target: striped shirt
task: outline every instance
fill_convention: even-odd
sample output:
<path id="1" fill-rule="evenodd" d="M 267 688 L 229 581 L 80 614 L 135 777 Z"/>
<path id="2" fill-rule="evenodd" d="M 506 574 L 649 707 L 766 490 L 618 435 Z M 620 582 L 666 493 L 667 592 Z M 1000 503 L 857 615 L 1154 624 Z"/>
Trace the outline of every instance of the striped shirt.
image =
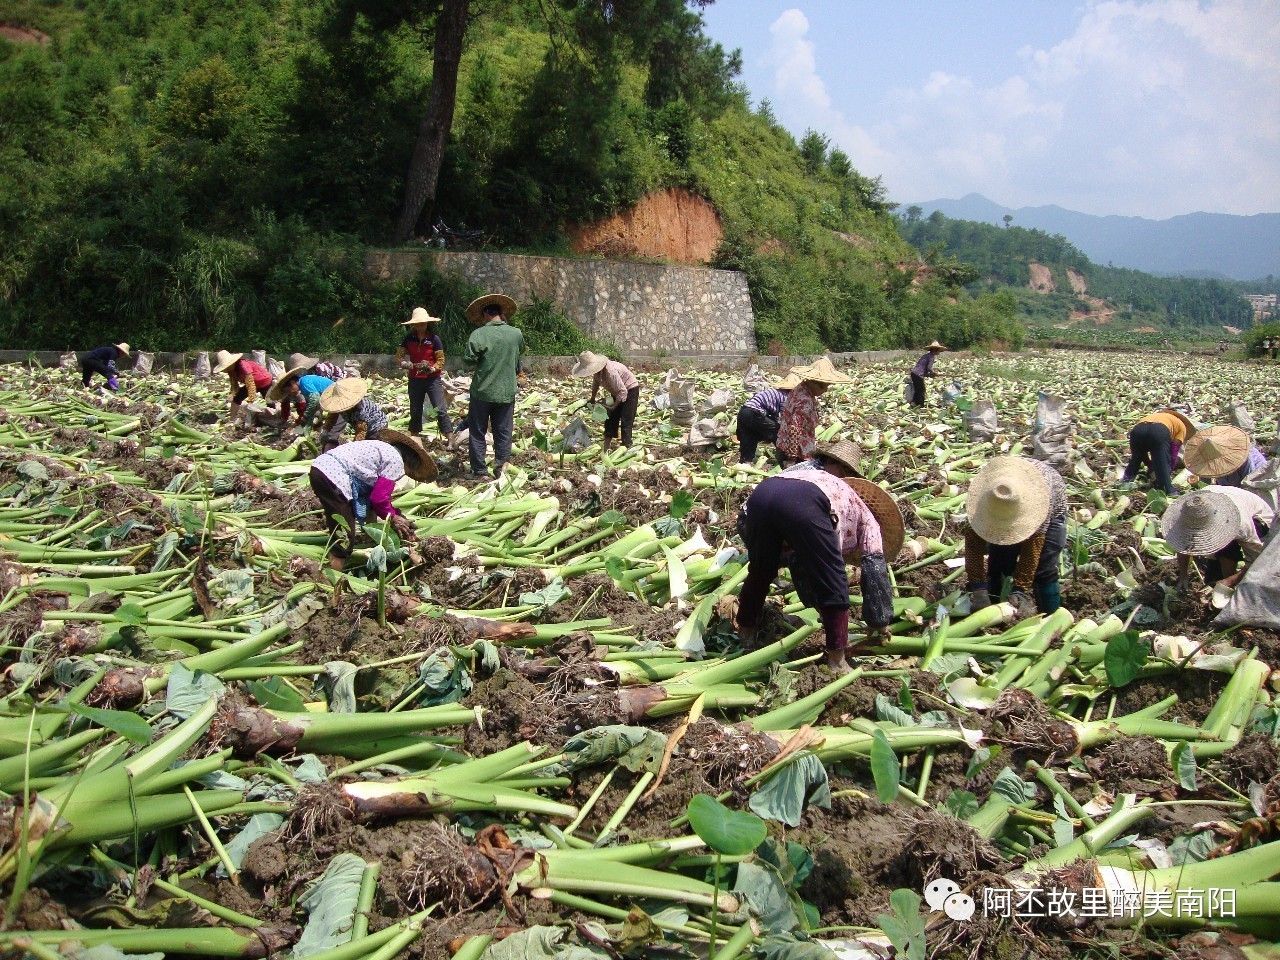
<path id="1" fill-rule="evenodd" d="M 346 373 L 345 369 L 329 361 L 321 361 L 312 368 L 312 372 L 317 375 L 328 379 L 332 381 L 336 381 L 346 378 Z"/>
<path id="2" fill-rule="evenodd" d="M 824 470 L 811 459 L 784 470 L 780 477 L 811 483 L 822 490 L 828 500 L 842 554 L 857 553 L 864 557 L 883 554 L 883 543 L 879 524 L 871 510 L 846 481 Z"/>
<path id="3" fill-rule="evenodd" d="M 746 402 L 744 406 L 754 409 L 774 419 L 779 418 L 786 402 L 789 391 L 773 388 L 767 388 L 752 395 Z"/>
<path id="4" fill-rule="evenodd" d="M 355 430 L 362 421 L 367 425 L 367 432 L 368 436 L 374 436 L 387 428 L 389 423 L 388 418 L 378 405 L 366 396 L 354 407 L 340 414 L 341 418 L 351 425 Z"/>
<path id="5" fill-rule="evenodd" d="M 395 482 L 406 474 L 401 454 L 392 445 L 374 440 L 352 441 L 318 457 L 312 462 L 312 466 L 332 482 L 338 491 L 345 493 L 353 500 L 366 500 L 377 480 L 383 478 Z"/>

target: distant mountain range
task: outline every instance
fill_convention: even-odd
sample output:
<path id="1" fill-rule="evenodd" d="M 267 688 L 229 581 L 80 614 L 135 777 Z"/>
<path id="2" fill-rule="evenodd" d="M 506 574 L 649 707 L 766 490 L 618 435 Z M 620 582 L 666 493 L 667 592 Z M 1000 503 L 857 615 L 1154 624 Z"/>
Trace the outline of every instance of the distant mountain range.
<path id="1" fill-rule="evenodd" d="M 1012 224 L 1062 235 L 1096 263 L 1130 268 L 1156 274 L 1255 280 L 1271 275 L 1280 275 L 1280 212 L 1245 216 L 1197 212 L 1161 220 L 1122 216 L 1096 216 L 1072 211 L 1054 205 L 1008 209 L 976 193 L 958 199 L 941 199 L 917 204 L 927 216 L 936 209 L 949 218 L 1003 225 L 1003 216 L 1012 215 Z"/>

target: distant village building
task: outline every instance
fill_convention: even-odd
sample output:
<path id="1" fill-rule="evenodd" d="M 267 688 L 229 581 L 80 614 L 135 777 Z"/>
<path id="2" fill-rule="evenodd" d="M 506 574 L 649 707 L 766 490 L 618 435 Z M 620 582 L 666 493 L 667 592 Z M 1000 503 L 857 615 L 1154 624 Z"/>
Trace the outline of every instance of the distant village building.
<path id="1" fill-rule="evenodd" d="M 1245 298 L 1251 303 L 1253 314 L 1253 322 L 1256 324 L 1275 317 L 1280 309 L 1279 296 L 1275 293 L 1268 294 L 1246 294 Z"/>

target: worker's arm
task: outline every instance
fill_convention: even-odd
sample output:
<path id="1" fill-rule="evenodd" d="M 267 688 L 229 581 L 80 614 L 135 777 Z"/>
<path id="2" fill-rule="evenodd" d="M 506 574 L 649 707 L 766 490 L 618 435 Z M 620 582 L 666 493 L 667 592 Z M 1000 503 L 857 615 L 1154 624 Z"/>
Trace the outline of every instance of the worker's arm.
<path id="1" fill-rule="evenodd" d="M 892 598 L 893 592 L 886 561 L 882 554 L 869 554 L 862 557 L 860 564 L 860 586 L 863 600 L 862 607 L 862 615 L 869 628 L 878 633 L 883 633 L 894 618 Z"/>

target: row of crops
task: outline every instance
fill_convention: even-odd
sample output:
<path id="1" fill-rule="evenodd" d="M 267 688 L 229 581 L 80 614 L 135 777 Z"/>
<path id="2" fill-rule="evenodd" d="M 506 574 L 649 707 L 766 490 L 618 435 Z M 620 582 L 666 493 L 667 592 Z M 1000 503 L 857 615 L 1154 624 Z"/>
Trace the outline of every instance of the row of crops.
<path id="1" fill-rule="evenodd" d="M 520 396 L 514 461 L 500 485 L 463 483 L 467 464 L 433 438 L 441 479 L 396 494 L 415 537 L 374 529 L 342 573 L 329 568 L 324 522 L 306 484 L 310 440 L 221 426 L 222 387 L 162 374 L 129 378 L 114 397 L 83 390 L 68 372 L 6 368 L 0 378 L 0 786 L 3 814 L 1 953 L 114 960 L 123 955 L 356 958 L 764 957 L 769 960 L 1018 956 L 1275 956 L 1280 930 L 1279 636 L 1257 628 L 1216 629 L 1209 589 L 1174 590 L 1172 553 L 1158 535 L 1164 495 L 1117 487 L 1130 425 L 1147 412 L 1181 401 L 1212 423 L 1241 401 L 1255 414 L 1260 444 L 1276 436 L 1277 371 L 1221 361 L 1058 354 L 997 361 L 946 356 L 943 373 L 964 385 L 959 404 L 906 407 L 898 368 L 865 367 L 823 399 L 822 437 L 857 440 L 868 476 L 895 493 L 908 524 L 890 640 L 854 651 L 855 672 L 838 677 L 821 667 L 821 626 L 784 583 L 770 601 L 762 646 L 745 651 L 719 612 L 746 576 L 733 519 L 765 467 L 739 464 L 733 449 L 685 449 L 685 432 L 647 402 L 662 378 L 646 373 L 634 448 L 562 452 L 559 431 L 586 408 L 579 381 L 535 377 Z M 1027 451 L 1038 389 L 1065 396 L 1072 421 L 1069 542 L 1062 561 L 1063 610 L 1020 620 L 1007 602 L 970 614 L 964 595 L 961 523 L 966 483 L 991 454 Z M 967 437 L 962 409 L 977 398 L 994 401 L 1002 429 L 991 442 Z M 745 399 L 740 373 L 690 372 L 703 397 L 721 388 Z M 402 383 L 374 380 L 373 394 L 397 422 L 408 415 Z"/>

